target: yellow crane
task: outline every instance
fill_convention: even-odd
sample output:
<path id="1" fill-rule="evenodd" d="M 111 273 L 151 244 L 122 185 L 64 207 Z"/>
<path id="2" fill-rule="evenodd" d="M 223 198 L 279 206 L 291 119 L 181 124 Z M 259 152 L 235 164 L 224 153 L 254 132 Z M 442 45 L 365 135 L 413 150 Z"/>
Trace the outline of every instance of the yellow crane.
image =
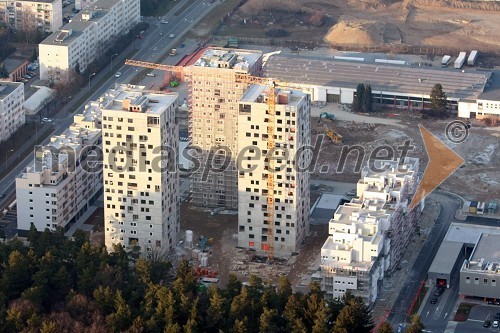
<path id="1" fill-rule="evenodd" d="M 268 108 L 268 124 L 267 128 L 268 140 L 267 142 L 268 154 L 273 153 L 275 147 L 274 134 L 274 128 L 276 108 L 276 88 L 278 85 L 287 86 L 285 84 L 269 78 L 258 77 L 242 73 L 235 73 L 235 82 L 239 83 L 254 84 L 260 84 L 269 87 L 268 98 L 267 102 Z M 274 158 L 268 158 L 267 191 L 267 252 L 269 261 L 274 261 L 274 221 L 275 209 L 274 186 Z M 125 62 L 126 65 L 168 71 L 180 74 L 184 73 L 186 67 L 168 65 L 128 59 Z"/>

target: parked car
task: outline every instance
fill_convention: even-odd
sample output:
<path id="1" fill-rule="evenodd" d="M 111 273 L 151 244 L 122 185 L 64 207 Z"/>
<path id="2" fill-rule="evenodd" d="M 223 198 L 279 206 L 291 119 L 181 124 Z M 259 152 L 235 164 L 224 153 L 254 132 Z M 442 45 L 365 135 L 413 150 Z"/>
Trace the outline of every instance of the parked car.
<path id="1" fill-rule="evenodd" d="M 161 20 L 160 23 L 163 24 L 168 24 L 169 22 L 165 20 Z"/>
<path id="2" fill-rule="evenodd" d="M 186 46 L 184 45 L 186 44 L 182 43 L 180 44 L 179 44 L 178 48 L 183 48 Z"/>
<path id="3" fill-rule="evenodd" d="M 434 296 L 441 296 L 443 294 L 444 290 L 444 288 L 437 288 L 434 294 Z"/>
<path id="4" fill-rule="evenodd" d="M 115 77 L 117 78 L 121 77 L 122 73 L 120 72 L 116 72 Z"/>
<path id="5" fill-rule="evenodd" d="M 489 320 L 486 320 L 483 325 L 484 328 L 486 328 L 490 327 L 491 323 Z"/>
<path id="6" fill-rule="evenodd" d="M 493 323 L 493 328 L 498 328 L 499 326 L 499 321 L 498 320 L 494 320 Z"/>
<path id="7" fill-rule="evenodd" d="M 437 297 L 433 297 L 430 301 L 431 304 L 436 304 L 438 300 Z"/>
<path id="8" fill-rule="evenodd" d="M 147 73 L 146 75 L 150 77 L 155 77 L 155 74 L 153 73 Z"/>
<path id="9" fill-rule="evenodd" d="M 169 38 L 173 38 L 176 36 L 173 34 L 171 34 L 170 33 Z"/>
<path id="10" fill-rule="evenodd" d="M 48 118 L 42 118 L 42 122 L 50 122 L 48 123 L 52 122 L 52 120 Z"/>
<path id="11" fill-rule="evenodd" d="M 0 196 L 0 200 L 1 199 L 5 198 L 6 194 L 4 193 L 3 192 Z"/>

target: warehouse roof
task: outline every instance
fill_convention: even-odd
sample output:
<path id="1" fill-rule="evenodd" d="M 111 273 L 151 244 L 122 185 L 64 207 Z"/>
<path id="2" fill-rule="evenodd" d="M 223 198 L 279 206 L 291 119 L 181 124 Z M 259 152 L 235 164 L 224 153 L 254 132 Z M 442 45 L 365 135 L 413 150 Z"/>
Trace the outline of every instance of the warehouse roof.
<path id="1" fill-rule="evenodd" d="M 451 274 L 457 258 L 465 243 L 459 242 L 443 241 L 437 252 L 431 265 L 428 272 L 436 274 Z"/>
<path id="2" fill-rule="evenodd" d="M 24 108 L 27 114 L 34 114 L 38 112 L 42 104 L 53 96 L 55 92 L 56 91 L 47 87 L 40 87 L 37 92 L 36 92 L 30 97 L 26 100 L 24 104 Z"/>
<path id="3" fill-rule="evenodd" d="M 420 96 L 428 96 L 432 88 L 436 83 L 440 83 L 448 97 L 456 99 L 477 98 L 484 90 L 486 83 L 491 76 L 491 72 L 467 70 L 465 72 L 449 69 L 435 69 L 387 64 L 378 64 L 359 62 L 353 62 L 323 58 L 318 58 L 295 56 L 286 56 L 274 55 L 269 58 L 264 68 L 264 75 L 283 81 L 293 83 L 332 87 L 355 88 L 360 83 L 371 84 L 373 92 L 397 93 Z"/>

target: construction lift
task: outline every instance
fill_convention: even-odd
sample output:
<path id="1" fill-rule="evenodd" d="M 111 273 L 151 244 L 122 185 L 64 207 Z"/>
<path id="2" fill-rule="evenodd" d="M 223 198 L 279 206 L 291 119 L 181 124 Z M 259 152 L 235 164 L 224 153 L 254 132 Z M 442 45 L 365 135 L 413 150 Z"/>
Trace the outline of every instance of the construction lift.
<path id="1" fill-rule="evenodd" d="M 339 134 L 330 129 L 326 124 L 325 127 L 325 132 L 327 136 L 331 139 L 334 144 L 338 144 L 342 143 L 342 135 Z"/>
<path id="2" fill-rule="evenodd" d="M 268 139 L 267 143 L 268 153 L 272 152 L 275 148 L 274 133 L 274 127 L 276 108 L 276 88 L 279 86 L 285 87 L 286 85 L 270 78 L 258 77 L 242 73 L 235 73 L 235 82 L 240 83 L 265 85 L 269 88 L 267 104 L 268 106 L 268 124 L 267 129 Z M 274 186 L 274 158 L 268 158 L 267 191 L 267 246 L 268 262 L 274 262 L 274 221 L 275 209 Z M 127 59 L 124 64 L 128 65 L 172 72 L 178 74 L 184 73 L 185 67 L 179 66 L 175 66 Z"/>

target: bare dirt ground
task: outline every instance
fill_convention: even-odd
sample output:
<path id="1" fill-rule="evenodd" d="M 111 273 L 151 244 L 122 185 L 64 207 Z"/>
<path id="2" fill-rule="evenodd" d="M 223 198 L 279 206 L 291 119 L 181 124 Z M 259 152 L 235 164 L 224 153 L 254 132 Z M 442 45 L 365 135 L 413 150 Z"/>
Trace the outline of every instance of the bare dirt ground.
<path id="1" fill-rule="evenodd" d="M 294 40 L 325 42 L 334 46 L 371 47 L 393 45 L 424 46 L 455 49 L 465 48 L 497 52 L 500 44 L 500 37 L 497 32 L 500 28 L 499 12 L 500 4 L 493 2 L 472 2 L 456 0 L 403 0 L 399 1 L 383 0 L 342 1 L 338 0 L 295 1 L 277 0 L 248 0 L 230 16 L 215 34 L 252 37 L 284 38 Z"/>
<path id="2" fill-rule="evenodd" d="M 477 121 L 473 123 L 466 141 L 459 144 L 454 144 L 447 140 L 445 133 L 446 126 L 454 119 L 441 120 L 431 119 L 417 119 L 415 112 L 398 111 L 398 113 L 382 114 L 382 118 L 390 115 L 391 119 L 398 119 L 404 127 L 400 126 L 376 124 L 379 119 L 374 119 L 373 125 L 355 123 L 348 121 L 336 121 L 322 120 L 319 125 L 316 118 L 312 118 L 312 143 L 316 141 L 316 136 L 325 134 L 325 125 L 343 136 L 343 145 L 335 145 L 326 137 L 321 147 L 313 177 L 332 180 L 356 182 L 360 177 L 360 173 L 355 171 L 358 160 L 355 152 L 351 152 L 345 161 L 341 160 L 342 150 L 349 146 L 360 146 L 364 152 L 364 156 L 362 166 L 364 166 L 377 147 L 386 146 L 392 147 L 395 154 L 399 156 L 397 147 L 403 145 L 408 139 L 414 148 L 408 155 L 420 158 L 421 164 L 421 171 L 424 171 L 428 161 L 418 125 L 422 125 L 444 142 L 465 160 L 464 166 L 456 171 L 440 186 L 444 189 L 456 193 L 469 200 L 492 200 L 500 197 L 500 128 L 486 128 L 483 122 Z M 328 110 L 328 106 L 325 110 L 335 113 L 335 110 Z M 379 156 L 386 153 L 382 151 Z M 339 164 L 344 167 L 339 169 Z"/>

